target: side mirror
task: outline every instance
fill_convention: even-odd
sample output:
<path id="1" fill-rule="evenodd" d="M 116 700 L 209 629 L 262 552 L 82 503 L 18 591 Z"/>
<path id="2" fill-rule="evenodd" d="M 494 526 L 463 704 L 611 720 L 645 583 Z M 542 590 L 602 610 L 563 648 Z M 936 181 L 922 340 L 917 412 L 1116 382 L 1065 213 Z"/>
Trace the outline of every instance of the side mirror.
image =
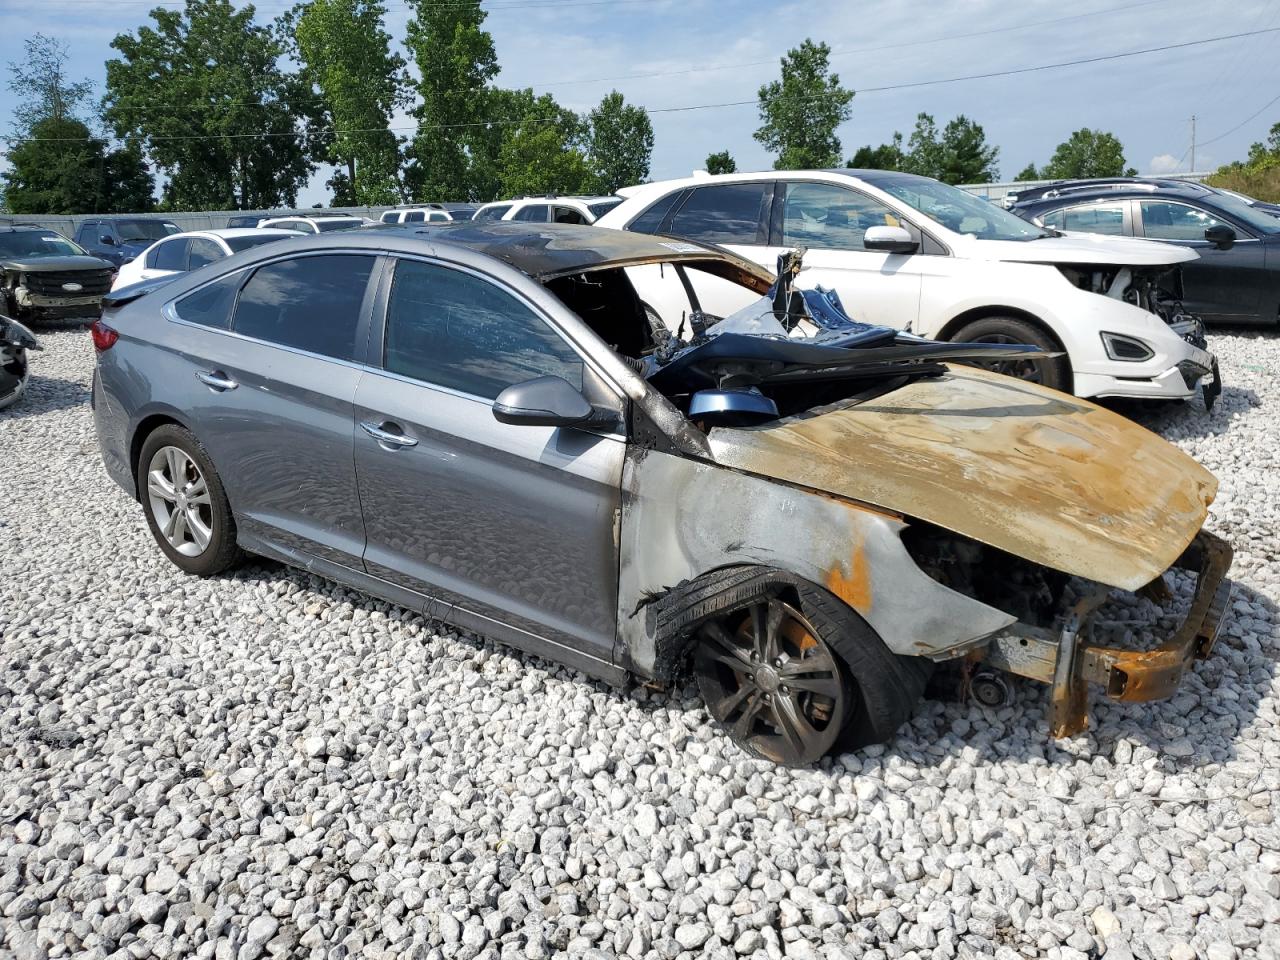
<path id="1" fill-rule="evenodd" d="M 1215 224 L 1205 230 L 1204 239 L 1220 250 L 1227 250 L 1232 246 L 1237 238 L 1235 232 L 1231 227 L 1224 224 Z"/>
<path id="2" fill-rule="evenodd" d="M 616 417 L 612 411 L 597 409 L 576 389 L 564 379 L 554 376 L 544 376 L 510 386 L 501 392 L 492 405 L 493 416 L 501 423 L 517 425 L 562 427 L 571 426 L 581 427 L 606 426 L 616 422 Z"/>
<path id="3" fill-rule="evenodd" d="M 919 245 L 906 228 L 893 226 L 873 226 L 866 230 L 864 238 L 864 246 L 865 250 L 897 254 L 911 254 L 917 252 Z"/>
<path id="4" fill-rule="evenodd" d="M 111 236 L 107 235 L 101 235 L 100 238 L 100 242 L 105 245 L 110 246 L 115 245 L 115 241 Z"/>

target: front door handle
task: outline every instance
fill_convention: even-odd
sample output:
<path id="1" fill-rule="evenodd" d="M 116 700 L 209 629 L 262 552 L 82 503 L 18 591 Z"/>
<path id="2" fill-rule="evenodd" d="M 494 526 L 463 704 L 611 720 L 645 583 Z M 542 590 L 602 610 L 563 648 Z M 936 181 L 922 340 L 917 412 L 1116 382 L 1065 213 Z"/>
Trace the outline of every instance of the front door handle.
<path id="1" fill-rule="evenodd" d="M 365 420 L 359 424 L 368 434 L 380 443 L 391 447 L 402 448 L 417 446 L 418 440 L 401 432 L 392 432 L 386 428 L 396 426 L 395 424 L 385 421 L 379 425 Z"/>
<path id="2" fill-rule="evenodd" d="M 215 392 L 234 390 L 239 386 L 238 382 L 230 378 L 222 370 L 200 371 L 195 374 L 196 378 Z"/>

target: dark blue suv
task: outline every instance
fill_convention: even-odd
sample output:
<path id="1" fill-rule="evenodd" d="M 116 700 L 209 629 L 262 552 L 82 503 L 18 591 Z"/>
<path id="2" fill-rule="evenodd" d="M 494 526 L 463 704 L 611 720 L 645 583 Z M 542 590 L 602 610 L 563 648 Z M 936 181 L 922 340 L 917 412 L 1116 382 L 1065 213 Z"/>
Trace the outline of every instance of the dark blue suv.
<path id="1" fill-rule="evenodd" d="M 78 244 L 93 255 L 108 260 L 117 266 L 131 260 L 156 241 L 180 231 L 178 225 L 164 219 L 136 217 L 109 217 L 86 220 L 78 228 L 75 239 Z"/>

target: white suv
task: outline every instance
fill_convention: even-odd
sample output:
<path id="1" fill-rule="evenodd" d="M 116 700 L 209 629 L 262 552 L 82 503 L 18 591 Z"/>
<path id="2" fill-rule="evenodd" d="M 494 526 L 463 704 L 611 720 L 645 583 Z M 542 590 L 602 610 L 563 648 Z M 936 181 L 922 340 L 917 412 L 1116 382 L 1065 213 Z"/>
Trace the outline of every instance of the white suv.
<path id="1" fill-rule="evenodd" d="M 290 230 L 306 234 L 316 234 L 339 230 L 352 229 L 364 226 L 367 221 L 361 217 L 350 215 L 334 214 L 336 215 L 303 215 L 287 216 L 263 220 L 257 225 L 257 229 L 270 228 Z"/>
<path id="2" fill-rule="evenodd" d="M 1192 250 L 1142 240 L 1063 234 L 1037 227 L 986 201 L 932 179 L 894 172 L 831 170 L 700 176 L 627 189 L 627 198 L 595 225 L 719 244 L 771 269 L 780 255 L 797 247 L 807 247 L 800 286 L 834 288 L 853 317 L 942 340 L 1029 343 L 1066 354 L 1061 359 L 1026 362 L 1005 371 L 1086 397 L 1188 398 L 1203 384 L 1209 402 L 1219 390 L 1215 358 L 1207 351 L 1201 323 L 1182 312 L 1177 264 L 1197 258 Z M 631 277 L 651 310 L 674 330 L 690 300 L 670 271 L 660 278 L 656 268 L 636 268 Z M 711 279 L 695 283 L 698 309 L 723 317 L 746 305 L 730 285 Z"/>
<path id="3" fill-rule="evenodd" d="M 380 218 L 380 222 L 386 224 L 396 224 L 438 222 L 450 222 L 455 218 L 441 205 L 437 204 L 406 205 L 385 211 Z"/>
<path id="4" fill-rule="evenodd" d="M 513 200 L 487 203 L 478 208 L 472 216 L 473 221 L 496 220 L 545 223 L 593 224 L 602 216 L 622 202 L 622 198 L 614 196 L 599 196 L 595 197 L 526 197 Z"/>

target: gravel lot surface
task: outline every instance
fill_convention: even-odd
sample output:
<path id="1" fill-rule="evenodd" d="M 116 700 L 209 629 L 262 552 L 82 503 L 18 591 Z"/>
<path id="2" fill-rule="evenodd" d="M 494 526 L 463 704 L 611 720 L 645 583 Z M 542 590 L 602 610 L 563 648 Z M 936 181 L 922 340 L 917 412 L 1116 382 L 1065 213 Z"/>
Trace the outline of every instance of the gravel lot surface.
<path id="1" fill-rule="evenodd" d="M 1091 733 L 1057 745 L 1046 740 L 1043 689 L 1026 683 L 1008 709 L 927 702 L 889 747 L 837 758 L 820 769 L 790 772 L 748 759 L 715 731 L 692 693 L 616 692 L 562 668 L 424 622 L 420 617 L 300 572 L 260 563 L 211 582 L 183 577 L 151 541 L 140 509 L 105 477 L 87 404 L 93 357 L 87 332 L 45 333 L 27 399 L 0 415 L 0 956 L 398 957 L 886 957 L 1229 958 L 1280 957 L 1280 732 L 1277 728 L 1280 576 L 1280 339 L 1238 333 L 1213 336 L 1229 387 L 1211 418 L 1198 403 L 1171 410 L 1129 409 L 1217 472 L 1222 487 L 1209 524 L 1236 546 L 1237 599 L 1214 658 L 1197 667 L 1176 698 L 1160 705 L 1096 705 Z"/>

